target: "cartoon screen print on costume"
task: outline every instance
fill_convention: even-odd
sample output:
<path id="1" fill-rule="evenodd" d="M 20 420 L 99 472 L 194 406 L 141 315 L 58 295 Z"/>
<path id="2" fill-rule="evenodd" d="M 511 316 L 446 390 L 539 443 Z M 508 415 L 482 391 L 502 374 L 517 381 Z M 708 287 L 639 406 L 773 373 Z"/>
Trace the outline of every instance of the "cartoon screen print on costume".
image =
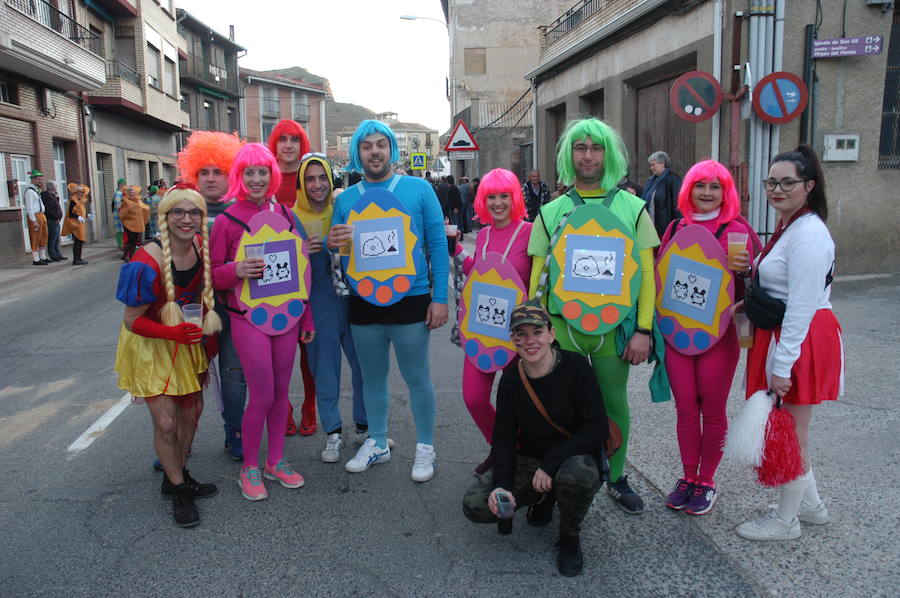
<path id="1" fill-rule="evenodd" d="M 490 336 L 504 341 L 510 339 L 509 320 L 511 309 L 516 305 L 517 289 L 480 282 L 475 282 L 472 286 L 473 308 L 468 313 L 468 330 L 474 333 Z"/>
<path id="2" fill-rule="evenodd" d="M 246 279 L 249 281 L 251 298 L 256 299 L 283 294 L 297 293 L 300 289 L 300 279 L 295 274 L 297 270 L 297 253 L 295 243 L 289 240 L 284 240 L 248 246 L 262 248 L 262 256 L 265 266 L 261 279 Z"/>
<path id="3" fill-rule="evenodd" d="M 666 280 L 663 287 L 662 307 L 710 326 L 716 314 L 716 307 L 723 275 L 723 271 L 688 259 L 678 255 L 672 255 Z"/>
<path id="4" fill-rule="evenodd" d="M 349 212 L 346 223 L 353 225 L 353 235 L 350 255 L 341 258 L 349 284 L 360 297 L 375 306 L 389 306 L 399 301 L 409 293 L 417 276 L 416 265 L 422 253 L 420 238 L 415 223 L 404 205 L 393 191 L 401 177 L 395 176 L 386 188 L 372 188 L 367 190 L 362 182 L 358 184 L 360 195 Z"/>
<path id="5" fill-rule="evenodd" d="M 566 271 L 568 275 L 564 277 L 564 289 L 568 291 L 620 295 L 622 286 L 622 267 L 624 263 L 625 242 L 623 238 L 601 237 L 585 235 L 569 235 L 566 249 Z"/>

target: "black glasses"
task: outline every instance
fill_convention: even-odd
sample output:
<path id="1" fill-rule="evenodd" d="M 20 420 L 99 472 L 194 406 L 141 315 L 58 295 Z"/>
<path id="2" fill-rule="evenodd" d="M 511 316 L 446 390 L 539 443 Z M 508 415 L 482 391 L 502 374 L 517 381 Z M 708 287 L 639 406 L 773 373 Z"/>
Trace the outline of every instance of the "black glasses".
<path id="1" fill-rule="evenodd" d="M 189 215 L 192 220 L 196 220 L 201 218 L 202 214 L 202 210 L 197 208 L 186 210 L 179 208 L 174 208 L 169 211 L 169 213 L 174 219 L 179 220 L 183 219 L 185 215 Z"/>
<path id="2" fill-rule="evenodd" d="M 762 182 L 765 187 L 766 191 L 773 192 L 779 185 L 784 192 L 789 192 L 798 184 L 796 183 L 804 182 L 809 179 L 795 179 L 786 177 L 780 180 L 772 178 L 763 180 Z"/>

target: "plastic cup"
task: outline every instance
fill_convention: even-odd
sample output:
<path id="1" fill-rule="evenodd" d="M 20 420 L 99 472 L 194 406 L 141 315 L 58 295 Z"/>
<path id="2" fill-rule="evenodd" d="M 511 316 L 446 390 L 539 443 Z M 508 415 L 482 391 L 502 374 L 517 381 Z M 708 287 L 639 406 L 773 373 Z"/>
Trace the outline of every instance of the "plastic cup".
<path id="1" fill-rule="evenodd" d="M 309 237 L 316 237 L 321 238 L 323 235 L 323 228 L 322 221 L 317 218 L 315 219 L 307 220 L 302 222 L 303 227 Z"/>
<path id="2" fill-rule="evenodd" d="M 182 305 L 182 310 L 184 321 L 188 323 L 195 324 L 202 327 L 203 309 L 202 305 L 194 303 L 189 304 Z"/>
<path id="3" fill-rule="evenodd" d="M 349 230 L 350 228 L 351 237 L 340 247 L 339 251 L 339 255 L 348 257 L 351 255 L 352 245 L 352 234 L 353 226 L 348 224 Z"/>
<path id="4" fill-rule="evenodd" d="M 448 240 L 448 249 L 451 256 L 455 254 L 457 240 L 457 236 L 458 226 L 456 225 L 445 224 L 445 229 Z"/>
<path id="5" fill-rule="evenodd" d="M 746 251 L 746 245 L 749 238 L 749 233 L 729 232 L 727 236 L 728 250 L 728 266 L 730 270 L 743 270 L 743 266 L 739 267 L 734 264 L 734 258 L 743 256 Z"/>
<path id="6" fill-rule="evenodd" d="M 263 245 L 249 245 L 245 247 L 245 255 L 247 259 L 262 259 L 264 255 L 264 249 Z"/>
<path id="7" fill-rule="evenodd" d="M 737 331 L 740 348 L 747 349 L 751 348 L 753 344 L 754 328 L 752 323 L 744 312 L 736 312 L 734 315 L 734 320 Z"/>

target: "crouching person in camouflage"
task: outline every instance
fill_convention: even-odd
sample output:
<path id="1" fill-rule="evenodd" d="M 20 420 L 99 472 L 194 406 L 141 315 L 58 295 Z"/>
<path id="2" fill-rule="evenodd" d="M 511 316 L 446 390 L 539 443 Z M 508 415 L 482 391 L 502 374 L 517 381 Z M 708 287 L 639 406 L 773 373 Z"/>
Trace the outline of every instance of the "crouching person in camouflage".
<path id="1" fill-rule="evenodd" d="M 559 509 L 559 535 L 557 565 L 560 573 L 567 576 L 579 575 L 583 567 L 580 533 L 581 524 L 601 483 L 598 457 L 608 437 L 608 425 L 600 389 L 588 363 L 583 355 L 559 349 L 549 317 L 538 301 L 532 300 L 517 306 L 509 316 L 512 338 L 520 359 L 503 373 L 497 393 L 497 413 L 493 435 L 493 467 L 478 478 L 464 497 L 463 508 L 466 517 L 477 523 L 497 522 L 500 533 L 510 533 L 513 510 L 528 506 L 527 518 L 529 525 L 542 526 L 551 523 L 555 504 Z"/>

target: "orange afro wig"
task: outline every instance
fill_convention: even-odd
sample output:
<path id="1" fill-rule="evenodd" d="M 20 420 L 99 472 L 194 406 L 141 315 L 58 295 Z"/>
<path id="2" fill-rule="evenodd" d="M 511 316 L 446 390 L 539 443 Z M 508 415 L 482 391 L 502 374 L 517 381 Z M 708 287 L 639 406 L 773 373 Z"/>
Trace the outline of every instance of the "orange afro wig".
<path id="1" fill-rule="evenodd" d="M 210 165 L 214 165 L 227 175 L 230 170 L 234 158 L 244 144 L 237 135 L 210 131 L 196 131 L 191 134 L 185 147 L 178 155 L 177 162 L 181 180 L 196 186 L 198 183 L 197 174 L 200 169 Z"/>

